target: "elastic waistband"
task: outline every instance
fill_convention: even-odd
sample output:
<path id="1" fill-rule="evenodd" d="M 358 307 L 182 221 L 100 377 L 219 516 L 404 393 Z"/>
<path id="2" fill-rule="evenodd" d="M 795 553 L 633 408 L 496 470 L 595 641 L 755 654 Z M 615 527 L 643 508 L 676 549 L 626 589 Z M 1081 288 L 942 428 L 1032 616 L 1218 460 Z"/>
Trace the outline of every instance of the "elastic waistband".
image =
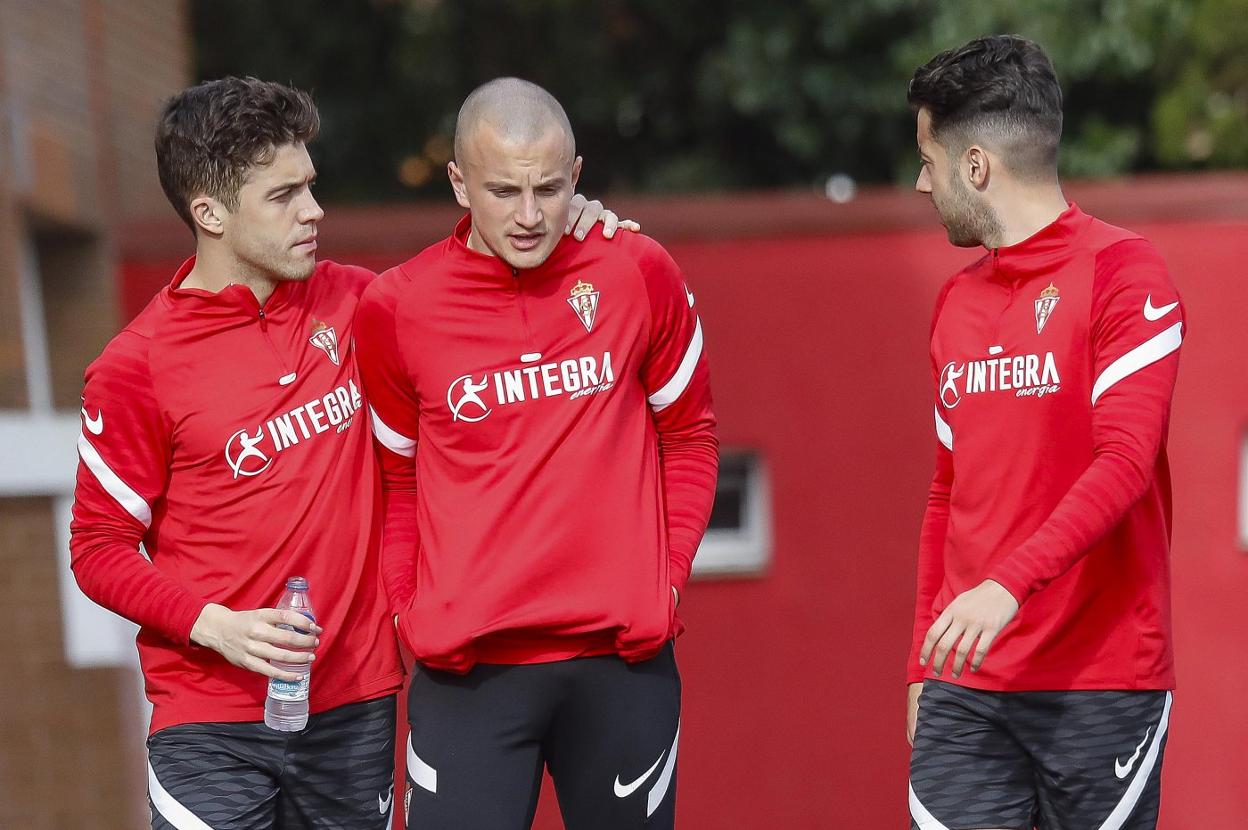
<path id="1" fill-rule="evenodd" d="M 502 631 L 488 634 L 476 639 L 469 648 L 474 663 L 506 664 L 522 664 L 552 662 L 588 656 L 597 656 L 614 653 L 618 650 L 614 632 L 602 631 L 570 636 L 535 636 L 531 634 L 511 631 Z"/>
<path id="2" fill-rule="evenodd" d="M 445 655 L 416 654 L 416 659 L 429 668 L 466 674 L 475 664 L 521 665 L 554 662 L 578 658 L 616 654 L 627 661 L 634 662 L 652 657 L 659 652 L 670 636 L 654 643 L 624 645 L 619 642 L 614 631 L 591 632 L 583 635 L 537 636 L 530 632 L 504 631 L 489 633 L 478 638 L 461 651 Z"/>

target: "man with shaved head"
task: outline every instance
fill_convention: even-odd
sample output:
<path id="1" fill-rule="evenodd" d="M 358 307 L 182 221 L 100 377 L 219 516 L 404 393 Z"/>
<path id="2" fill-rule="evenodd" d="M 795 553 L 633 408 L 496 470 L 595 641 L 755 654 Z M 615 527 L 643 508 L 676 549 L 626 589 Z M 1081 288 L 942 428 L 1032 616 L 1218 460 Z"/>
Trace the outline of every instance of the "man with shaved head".
<path id="1" fill-rule="evenodd" d="M 89 598 L 142 626 L 137 641 L 152 709 L 147 771 L 153 830 L 203 829 L 389 828 L 393 806 L 395 700 L 404 676 L 379 578 L 380 519 L 378 478 L 353 344 L 358 300 L 375 275 L 363 268 L 316 260 L 318 225 L 325 214 L 311 192 L 317 174 L 306 147 L 319 133 L 320 116 L 309 94 L 273 82 L 231 77 L 188 87 L 165 103 L 155 133 L 155 166 L 172 206 L 194 235 L 196 250 L 161 292 L 86 371 L 71 547 L 74 576 Z M 307 728 L 279 732 L 265 723 L 266 690 L 276 698 L 308 696 Z M 297 612 L 272 608 L 295 574 L 307 577 L 318 613 L 315 626 Z M 577 197 L 565 219 L 582 237 L 600 218 L 609 236 L 620 222 L 597 203 Z"/>
<path id="2" fill-rule="evenodd" d="M 639 233 L 575 244 L 560 241 L 568 205 L 582 165 L 564 108 L 546 91 L 530 82 L 503 77 L 474 90 L 460 110 L 449 177 L 458 203 L 469 211 L 450 237 L 381 276 L 362 300 L 356 339 L 382 465 L 385 500 L 384 579 L 402 638 L 417 659 L 409 699 L 407 819 L 411 828 L 527 828 L 532 823 L 544 767 L 550 771 L 568 829 L 673 827 L 681 686 L 671 642 L 682 629 L 675 612 L 710 514 L 718 457 L 701 325 L 681 271 L 660 245 Z"/>
<path id="3" fill-rule="evenodd" d="M 499 78 L 476 89 L 463 103 L 456 122 L 455 161 L 448 165 L 451 182 L 460 205 L 473 211 L 471 248 L 496 256 L 518 269 L 533 268 L 547 261 L 560 237 L 554 224 L 560 217 L 554 206 L 568 199 L 579 176 L 582 162 L 576 154 L 572 128 L 562 107 L 544 88 L 516 78 Z M 537 176 L 534 199 L 517 207 L 515 184 Z M 466 178 L 465 169 L 473 173 Z"/>
<path id="4" fill-rule="evenodd" d="M 500 78 L 476 88 L 463 103 L 457 117 L 454 147 L 457 159 L 462 158 L 472 137 L 473 131 L 482 126 L 487 126 L 503 135 L 509 142 L 530 142 L 541 138 L 549 129 L 558 129 L 566 137 L 568 150 L 574 157 L 575 151 L 572 127 L 563 108 L 551 94 L 536 84 L 516 78 Z"/>

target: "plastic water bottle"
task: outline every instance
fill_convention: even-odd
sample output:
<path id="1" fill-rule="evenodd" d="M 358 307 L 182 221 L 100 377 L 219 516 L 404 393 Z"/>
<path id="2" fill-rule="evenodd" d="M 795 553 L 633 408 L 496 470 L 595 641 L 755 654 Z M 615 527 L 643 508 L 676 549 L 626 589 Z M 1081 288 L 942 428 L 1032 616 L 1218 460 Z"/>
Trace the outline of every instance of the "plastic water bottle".
<path id="1" fill-rule="evenodd" d="M 293 681 L 270 678 L 265 706 L 265 724 L 270 728 L 281 731 L 298 731 L 305 727 L 308 719 L 311 664 L 291 664 L 274 660 L 270 664 L 284 671 L 301 674 L 301 680 Z M 315 623 L 315 617 L 308 593 L 308 583 L 305 578 L 296 576 L 288 578 L 285 590 L 277 606 L 278 610 L 292 610 L 302 614 Z M 283 623 L 280 628 L 287 630 L 299 630 Z M 298 633 L 311 633 L 300 629 Z"/>

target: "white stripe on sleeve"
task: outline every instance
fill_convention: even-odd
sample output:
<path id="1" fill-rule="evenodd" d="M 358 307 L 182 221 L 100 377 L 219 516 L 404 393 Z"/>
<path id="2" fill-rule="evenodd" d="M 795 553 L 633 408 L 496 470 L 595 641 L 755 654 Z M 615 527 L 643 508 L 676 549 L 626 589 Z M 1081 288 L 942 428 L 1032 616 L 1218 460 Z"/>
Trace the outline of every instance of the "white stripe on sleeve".
<path id="1" fill-rule="evenodd" d="M 111 496 L 131 515 L 146 527 L 150 527 L 152 519 L 151 509 L 146 501 L 115 474 L 91 443 L 86 439 L 85 434 L 80 431 L 80 436 L 77 444 L 80 457 L 106 492 Z"/>
<path id="2" fill-rule="evenodd" d="M 1182 342 L 1182 322 L 1178 322 L 1167 329 L 1128 352 L 1109 365 L 1095 381 L 1091 401 L 1094 406 L 1100 397 L 1111 387 L 1132 374 L 1165 357 L 1179 348 Z"/>
<path id="3" fill-rule="evenodd" d="M 938 405 L 934 405 L 935 430 L 939 440 L 949 451 L 953 451 L 953 435 L 951 427 L 942 417 Z"/>
<path id="4" fill-rule="evenodd" d="M 415 439 L 409 438 L 396 431 L 383 422 L 374 408 L 370 405 L 369 409 L 375 437 L 385 447 L 396 454 L 406 457 L 414 457 L 416 443 Z"/>
<path id="5" fill-rule="evenodd" d="M 678 400 L 690 382 L 702 352 L 703 340 L 700 318 L 697 318 L 694 334 L 683 358 L 673 377 L 661 388 L 647 399 L 655 412 L 660 411 Z"/>

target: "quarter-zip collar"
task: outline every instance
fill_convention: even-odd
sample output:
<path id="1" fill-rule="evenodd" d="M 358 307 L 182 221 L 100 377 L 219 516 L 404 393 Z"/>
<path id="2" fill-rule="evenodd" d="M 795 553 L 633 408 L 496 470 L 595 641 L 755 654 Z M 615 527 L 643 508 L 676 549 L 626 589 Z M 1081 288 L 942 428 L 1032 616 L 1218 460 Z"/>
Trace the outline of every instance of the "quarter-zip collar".
<path id="1" fill-rule="evenodd" d="M 172 307 L 195 314 L 224 317 L 235 316 L 245 316 L 249 318 L 262 318 L 271 315 L 287 304 L 291 291 L 298 287 L 283 280 L 277 281 L 274 290 L 262 306 L 250 288 L 243 284 L 231 284 L 216 292 L 195 288 L 183 288 L 182 284 L 195 265 L 196 259 L 193 255 L 179 267 L 166 291 L 167 298 Z"/>
<path id="2" fill-rule="evenodd" d="M 471 214 L 466 214 L 457 224 L 452 234 L 447 241 L 447 251 L 455 257 L 456 261 L 470 269 L 473 276 L 500 280 L 522 278 L 531 281 L 558 271 L 572 253 L 572 247 L 577 243 L 561 238 L 545 262 L 533 269 L 515 269 L 500 257 L 480 252 L 469 247 L 468 241 L 471 230 Z"/>
<path id="3" fill-rule="evenodd" d="M 1043 273 L 1050 272 L 1071 257 L 1076 247 L 1072 244 L 1091 224 L 1092 218 L 1081 211 L 1073 201 L 1054 221 L 1031 236 L 1013 245 L 991 249 L 989 259 L 992 266 L 992 278 L 1009 282 L 1021 282 Z"/>

